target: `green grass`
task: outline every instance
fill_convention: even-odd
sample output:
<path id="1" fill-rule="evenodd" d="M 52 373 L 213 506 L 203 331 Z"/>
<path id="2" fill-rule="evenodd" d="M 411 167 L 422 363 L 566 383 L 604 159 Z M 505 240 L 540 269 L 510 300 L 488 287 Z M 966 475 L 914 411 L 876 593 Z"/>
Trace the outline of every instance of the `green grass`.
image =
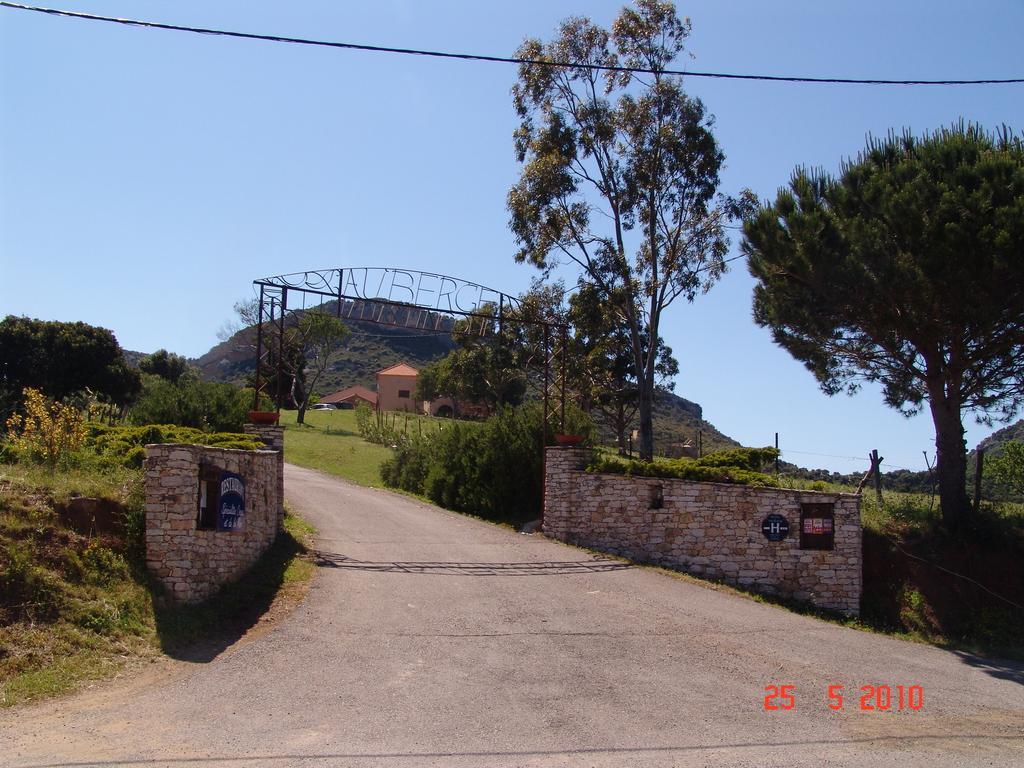
<path id="1" fill-rule="evenodd" d="M 42 493 L 55 502 L 62 503 L 75 496 L 81 496 L 113 499 L 127 504 L 142 478 L 139 470 L 115 466 L 99 469 L 90 464 L 59 469 L 52 471 L 44 465 L 26 462 L 14 464 L 0 464 L 0 492 L 15 491 Z"/>
<path id="2" fill-rule="evenodd" d="M 360 437 L 356 424 L 354 410 L 334 410 L 330 411 L 307 411 L 304 425 L 296 424 L 296 411 L 282 411 L 280 423 L 285 427 L 285 460 L 298 465 L 315 469 L 344 478 L 360 485 L 384 488 L 380 475 L 380 465 L 392 454 L 389 447 L 368 443 Z M 404 416 L 399 416 L 400 424 L 404 424 Z M 410 423 L 414 423 L 417 417 L 410 417 Z"/>

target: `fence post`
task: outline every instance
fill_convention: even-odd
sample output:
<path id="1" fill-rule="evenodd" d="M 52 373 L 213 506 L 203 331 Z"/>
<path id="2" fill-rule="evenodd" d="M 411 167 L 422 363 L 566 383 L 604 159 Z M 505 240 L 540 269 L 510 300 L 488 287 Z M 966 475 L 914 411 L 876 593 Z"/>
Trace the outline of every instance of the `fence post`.
<path id="1" fill-rule="evenodd" d="M 880 465 L 883 459 L 879 457 L 877 449 L 873 449 L 871 453 L 872 468 L 874 476 L 874 484 L 878 503 L 880 507 L 883 502 L 881 484 L 881 480 Z"/>

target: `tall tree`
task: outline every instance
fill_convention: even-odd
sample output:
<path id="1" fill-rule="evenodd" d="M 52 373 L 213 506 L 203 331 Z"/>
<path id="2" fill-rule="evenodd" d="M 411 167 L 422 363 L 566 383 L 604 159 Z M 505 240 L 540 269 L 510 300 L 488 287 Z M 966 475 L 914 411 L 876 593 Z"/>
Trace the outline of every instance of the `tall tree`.
<path id="1" fill-rule="evenodd" d="M 20 399 L 24 388 L 31 387 L 58 401 L 86 389 L 105 401 L 120 405 L 130 403 L 141 389 L 139 373 L 127 365 L 122 349 L 111 331 L 79 322 L 46 321 L 24 317 L 8 316 L 0 322 L 0 410 L 10 410 Z"/>
<path id="2" fill-rule="evenodd" d="M 624 8 L 608 32 L 584 17 L 565 20 L 553 41 L 526 40 L 516 55 L 536 63 L 521 64 L 512 98 L 522 122 L 514 135 L 517 154 L 523 166 L 519 182 L 509 192 L 510 227 L 520 247 L 515 258 L 549 272 L 562 258 L 580 267 L 583 280 L 597 287 L 629 331 L 629 347 L 637 374 L 641 457 L 651 459 L 653 452 L 652 409 L 658 357 L 657 345 L 644 345 L 644 339 L 658 339 L 663 311 L 680 296 L 690 300 L 713 285 L 725 270 L 726 224 L 752 207 L 752 193 L 744 192 L 738 200 L 716 195 L 723 155 L 711 132 L 711 120 L 700 100 L 684 94 L 681 77 L 664 72 L 683 49 L 690 30 L 689 20 L 680 20 L 671 1 L 637 0 L 634 8 Z M 594 66 L 640 68 L 648 73 L 596 70 Z"/>
<path id="3" fill-rule="evenodd" d="M 298 410 L 297 422 L 302 425 L 312 395 L 319 380 L 328 367 L 331 357 L 340 347 L 349 334 L 347 327 L 336 317 L 320 309 L 314 309 L 302 313 L 286 332 L 290 338 L 286 338 L 286 344 L 300 351 L 301 365 L 295 365 L 291 371 L 291 396 Z"/>
<path id="4" fill-rule="evenodd" d="M 755 279 L 754 316 L 757 323 L 770 328 L 776 342 L 805 364 L 828 394 L 856 390 L 862 381 L 880 382 L 886 403 L 909 416 L 928 406 L 936 434 L 938 481 L 943 519 L 952 527 L 969 512 L 965 481 L 966 452 L 962 414 L 971 411 L 981 422 L 1010 418 L 1021 404 L 1024 385 L 1024 142 L 1005 130 L 994 136 L 975 126 L 962 124 L 917 138 L 907 133 L 870 140 L 856 160 L 844 162 L 839 177 L 797 168 L 788 187 L 746 222 L 743 248 Z"/>
<path id="5" fill-rule="evenodd" d="M 467 344 L 453 351 L 445 357 L 424 367 L 417 378 L 417 400 L 430 400 L 444 396 L 454 398 L 458 409 L 459 402 L 483 406 L 489 415 L 502 405 L 517 405 L 522 402 L 526 387 L 526 380 L 521 371 L 514 365 L 512 351 L 498 342 Z"/>
<path id="6" fill-rule="evenodd" d="M 158 376 L 174 384 L 178 382 L 190 369 L 187 358 L 174 353 L 170 353 L 165 349 L 160 349 L 155 352 L 142 358 L 137 365 L 142 373 Z"/>

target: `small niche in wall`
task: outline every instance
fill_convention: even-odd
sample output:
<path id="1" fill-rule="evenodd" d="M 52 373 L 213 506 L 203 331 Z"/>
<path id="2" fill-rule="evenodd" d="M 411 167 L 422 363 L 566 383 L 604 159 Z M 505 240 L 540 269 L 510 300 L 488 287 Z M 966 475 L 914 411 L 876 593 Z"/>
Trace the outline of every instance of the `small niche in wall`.
<path id="1" fill-rule="evenodd" d="M 196 525 L 197 530 L 216 530 L 220 497 L 220 483 L 222 470 L 215 466 L 207 464 L 201 464 L 199 470 L 199 483 L 198 506 Z"/>
<path id="2" fill-rule="evenodd" d="M 650 487 L 650 494 L 649 509 L 662 509 L 664 506 L 664 501 L 663 486 L 659 484 Z"/>
<path id="3" fill-rule="evenodd" d="M 834 503 L 806 503 L 801 505 L 800 526 L 800 548 L 814 550 L 831 550 L 835 549 L 834 540 Z"/>

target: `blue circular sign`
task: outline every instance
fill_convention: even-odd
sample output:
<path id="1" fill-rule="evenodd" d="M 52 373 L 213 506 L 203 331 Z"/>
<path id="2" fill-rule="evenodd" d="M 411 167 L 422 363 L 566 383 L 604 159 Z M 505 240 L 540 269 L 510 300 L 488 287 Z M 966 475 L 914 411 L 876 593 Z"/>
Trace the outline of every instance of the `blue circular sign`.
<path id="1" fill-rule="evenodd" d="M 761 528 L 763 534 L 768 541 L 776 542 L 781 541 L 788 536 L 790 526 L 788 520 L 780 514 L 770 514 L 763 520 Z"/>

